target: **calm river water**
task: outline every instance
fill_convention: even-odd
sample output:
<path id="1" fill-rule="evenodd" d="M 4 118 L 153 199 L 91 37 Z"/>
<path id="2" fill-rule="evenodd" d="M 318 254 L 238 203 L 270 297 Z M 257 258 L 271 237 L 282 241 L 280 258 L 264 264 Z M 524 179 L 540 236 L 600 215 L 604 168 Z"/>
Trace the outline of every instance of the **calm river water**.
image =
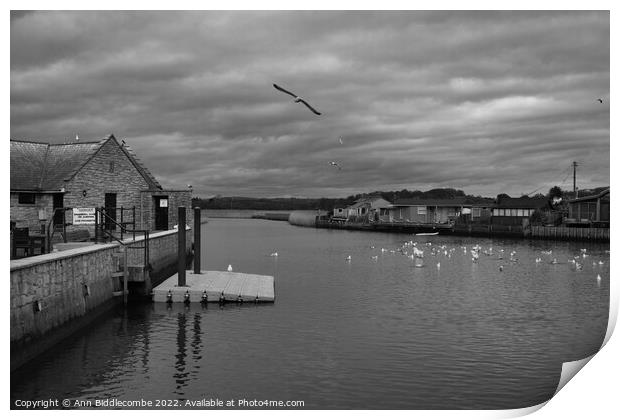
<path id="1" fill-rule="evenodd" d="M 263 305 L 193 305 L 139 304 L 113 312 L 11 375 L 11 399 L 77 398 L 87 400 L 107 398 L 140 399 L 302 400 L 311 409 L 393 409 L 520 408 L 540 403 L 552 397 L 559 380 L 562 362 L 584 358 L 599 350 L 605 334 L 609 307 L 609 245 L 439 236 L 434 237 L 303 228 L 276 221 L 212 219 L 203 228 L 203 269 L 224 270 L 230 263 L 236 271 L 276 276 L 276 303 Z M 397 249 L 412 239 L 424 253 L 423 268 Z M 473 263 L 470 249 L 478 243 L 482 249 L 479 261 Z M 584 266 L 580 271 L 570 260 L 578 255 Z M 413 246 L 406 246 L 402 251 L 410 254 Z M 584 259 L 581 249 L 588 248 Z"/>

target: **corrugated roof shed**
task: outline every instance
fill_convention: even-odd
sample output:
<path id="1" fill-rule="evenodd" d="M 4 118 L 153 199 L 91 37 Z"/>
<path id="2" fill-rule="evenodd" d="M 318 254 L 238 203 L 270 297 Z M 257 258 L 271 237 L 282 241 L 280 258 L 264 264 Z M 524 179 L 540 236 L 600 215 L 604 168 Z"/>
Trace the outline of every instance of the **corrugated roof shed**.
<path id="1" fill-rule="evenodd" d="M 64 182 L 70 180 L 96 153 L 106 142 L 111 141 L 118 143 L 112 134 L 106 139 L 96 142 L 86 142 L 63 144 L 55 144 L 36 142 L 11 140 L 10 159 L 10 190 L 31 191 L 57 191 L 64 187 Z M 163 189 L 151 173 L 139 162 L 134 153 L 119 145 L 149 185 L 149 189 Z"/>
<path id="2" fill-rule="evenodd" d="M 573 199 L 568 202 L 572 203 L 584 201 L 593 201 L 606 195 L 610 194 L 610 188 L 608 188 L 604 190 L 597 194 L 581 197 L 574 199 Z"/>
<path id="3" fill-rule="evenodd" d="M 523 209 L 537 209 L 545 207 L 548 203 L 546 198 L 535 198 L 525 197 L 523 198 L 501 198 L 497 204 L 493 207 L 500 208 Z"/>
<path id="4" fill-rule="evenodd" d="M 426 206 L 449 207 L 456 207 L 466 205 L 466 199 L 464 196 L 463 198 L 445 199 L 421 199 L 417 198 L 403 199 L 399 199 L 394 202 L 394 206 Z"/>

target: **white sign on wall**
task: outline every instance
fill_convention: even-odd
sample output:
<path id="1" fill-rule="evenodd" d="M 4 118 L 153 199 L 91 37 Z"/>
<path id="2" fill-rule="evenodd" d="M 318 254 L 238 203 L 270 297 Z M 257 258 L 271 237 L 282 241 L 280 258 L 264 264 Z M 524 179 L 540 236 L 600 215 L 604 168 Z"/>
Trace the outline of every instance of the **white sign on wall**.
<path id="1" fill-rule="evenodd" d="M 95 225 L 95 208 L 73 208 L 73 225 Z"/>
<path id="2" fill-rule="evenodd" d="M 160 199 L 160 203 L 159 207 L 162 208 L 168 207 L 168 199 Z"/>

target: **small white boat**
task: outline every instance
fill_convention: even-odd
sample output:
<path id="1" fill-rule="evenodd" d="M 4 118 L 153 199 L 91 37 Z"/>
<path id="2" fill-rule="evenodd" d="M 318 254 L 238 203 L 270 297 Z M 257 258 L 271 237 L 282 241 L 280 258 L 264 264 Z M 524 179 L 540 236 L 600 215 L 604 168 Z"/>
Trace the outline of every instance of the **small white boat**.
<path id="1" fill-rule="evenodd" d="M 433 232 L 431 233 L 416 233 L 415 236 L 432 236 L 437 235 L 440 233 L 438 232 Z"/>

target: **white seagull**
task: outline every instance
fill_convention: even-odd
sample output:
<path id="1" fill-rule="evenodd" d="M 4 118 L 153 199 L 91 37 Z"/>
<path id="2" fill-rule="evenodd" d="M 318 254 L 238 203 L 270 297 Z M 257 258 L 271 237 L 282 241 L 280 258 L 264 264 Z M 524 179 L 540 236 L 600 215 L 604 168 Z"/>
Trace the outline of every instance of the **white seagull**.
<path id="1" fill-rule="evenodd" d="M 295 98 L 294 102 L 298 103 L 300 102 L 302 103 L 315 114 L 317 115 L 321 115 L 321 113 L 319 112 L 303 99 L 295 94 L 275 84 L 273 84 L 274 88 L 287 94 L 290 95 Z"/>
<path id="2" fill-rule="evenodd" d="M 342 137 L 339 137 L 339 140 L 340 144 L 343 144 L 343 140 Z"/>
<path id="3" fill-rule="evenodd" d="M 338 168 L 338 170 L 342 170 L 341 166 L 336 162 L 334 161 L 330 161 L 329 164 Z"/>

